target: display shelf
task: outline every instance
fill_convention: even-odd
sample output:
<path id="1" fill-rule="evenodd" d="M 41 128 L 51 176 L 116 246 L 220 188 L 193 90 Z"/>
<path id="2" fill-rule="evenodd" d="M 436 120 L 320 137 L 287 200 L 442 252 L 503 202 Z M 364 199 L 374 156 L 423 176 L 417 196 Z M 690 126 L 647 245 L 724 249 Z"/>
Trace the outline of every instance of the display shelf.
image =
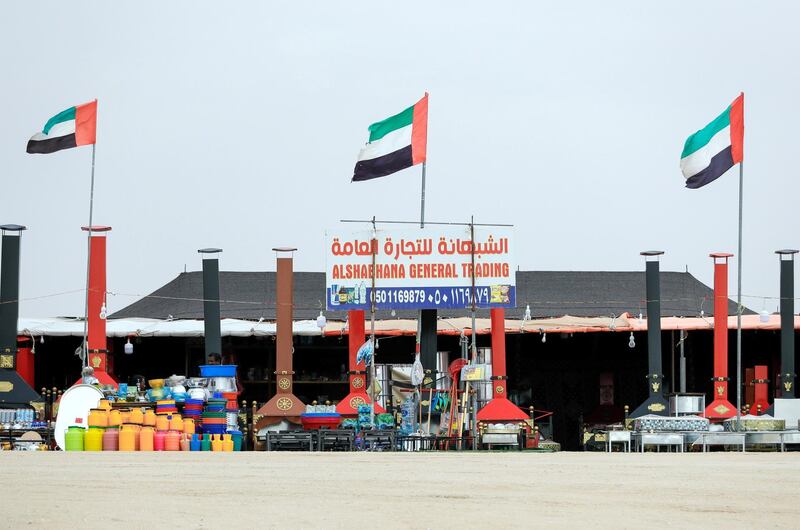
<path id="1" fill-rule="evenodd" d="M 345 385 L 349 383 L 347 380 L 331 380 L 327 381 L 307 380 L 295 380 L 292 384 L 316 384 L 323 385 L 336 384 L 340 384 Z"/>
<path id="2" fill-rule="evenodd" d="M 350 382 L 347 380 L 294 380 L 292 384 L 306 384 L 329 385 L 345 385 Z M 241 383 L 244 384 L 256 385 L 261 384 L 268 384 L 273 383 L 273 381 L 261 380 L 242 380 Z"/>

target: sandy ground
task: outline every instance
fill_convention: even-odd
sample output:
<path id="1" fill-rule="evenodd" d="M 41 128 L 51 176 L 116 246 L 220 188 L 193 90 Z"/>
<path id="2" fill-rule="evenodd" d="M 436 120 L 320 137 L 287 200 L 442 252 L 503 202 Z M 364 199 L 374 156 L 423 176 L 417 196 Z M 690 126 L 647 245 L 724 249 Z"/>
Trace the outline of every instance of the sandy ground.
<path id="1" fill-rule="evenodd" d="M 0 457 L 0 528 L 19 528 L 215 528 L 518 528 L 615 527 L 800 528 L 800 453 L 621 454 L 589 453 L 237 453 L 45 453 L 1 452 Z"/>

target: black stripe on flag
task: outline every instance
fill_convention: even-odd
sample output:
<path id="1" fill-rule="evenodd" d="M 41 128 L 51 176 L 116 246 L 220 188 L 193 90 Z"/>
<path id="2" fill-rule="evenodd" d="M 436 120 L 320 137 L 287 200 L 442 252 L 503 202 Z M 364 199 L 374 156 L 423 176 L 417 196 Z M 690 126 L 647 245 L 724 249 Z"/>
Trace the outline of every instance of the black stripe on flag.
<path id="1" fill-rule="evenodd" d="M 694 189 L 701 187 L 715 180 L 731 168 L 733 165 L 731 146 L 728 146 L 722 151 L 713 156 L 708 166 L 704 169 L 686 180 L 686 187 Z"/>
<path id="2" fill-rule="evenodd" d="M 47 154 L 59 151 L 65 149 L 77 147 L 75 134 L 73 133 L 68 135 L 55 137 L 42 140 L 29 140 L 26 151 L 32 154 Z"/>
<path id="3" fill-rule="evenodd" d="M 406 168 L 412 166 L 412 147 L 410 145 L 406 147 L 383 156 L 372 159 L 360 161 L 356 164 L 352 181 L 363 181 L 385 176 Z"/>

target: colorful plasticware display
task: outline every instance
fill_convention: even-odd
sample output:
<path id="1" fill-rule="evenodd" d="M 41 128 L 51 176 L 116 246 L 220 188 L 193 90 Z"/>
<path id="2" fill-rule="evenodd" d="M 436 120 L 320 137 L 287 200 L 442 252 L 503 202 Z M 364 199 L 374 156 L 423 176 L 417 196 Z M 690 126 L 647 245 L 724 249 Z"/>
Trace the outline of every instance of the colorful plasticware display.
<path id="1" fill-rule="evenodd" d="M 209 400 L 188 398 L 179 404 L 173 399 L 160 399 L 153 404 L 154 408 L 131 406 L 127 408 L 113 408 L 109 401 L 103 400 L 88 412 L 87 421 L 88 429 L 81 426 L 70 426 L 65 433 L 65 450 L 72 451 L 203 451 L 229 452 L 241 450 L 243 437 L 238 425 L 238 412 L 237 393 L 233 391 L 216 391 Z M 156 390 L 168 390 L 161 386 L 161 380 L 151 380 L 151 386 Z M 222 368 L 224 374 L 230 373 L 231 367 Z"/>

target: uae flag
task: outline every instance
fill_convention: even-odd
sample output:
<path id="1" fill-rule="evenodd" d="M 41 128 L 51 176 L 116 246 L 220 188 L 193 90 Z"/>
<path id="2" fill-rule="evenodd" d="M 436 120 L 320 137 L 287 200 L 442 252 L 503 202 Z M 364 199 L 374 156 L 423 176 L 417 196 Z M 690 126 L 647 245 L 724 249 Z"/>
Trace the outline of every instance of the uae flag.
<path id="1" fill-rule="evenodd" d="M 41 131 L 32 136 L 27 145 L 27 153 L 45 154 L 84 145 L 96 144 L 96 128 L 97 100 L 88 103 L 72 107 L 57 114 L 48 120 Z"/>
<path id="2" fill-rule="evenodd" d="M 736 164 L 743 161 L 743 143 L 744 129 L 743 102 L 744 96 L 742 92 L 727 109 L 709 124 L 689 137 L 685 143 L 680 162 L 681 169 L 686 180 L 686 188 L 699 188 L 715 180 Z"/>
<path id="3" fill-rule="evenodd" d="M 369 142 L 360 150 L 352 181 L 363 181 L 385 176 L 426 161 L 428 102 L 428 93 L 414 105 L 395 115 L 369 126 Z"/>

